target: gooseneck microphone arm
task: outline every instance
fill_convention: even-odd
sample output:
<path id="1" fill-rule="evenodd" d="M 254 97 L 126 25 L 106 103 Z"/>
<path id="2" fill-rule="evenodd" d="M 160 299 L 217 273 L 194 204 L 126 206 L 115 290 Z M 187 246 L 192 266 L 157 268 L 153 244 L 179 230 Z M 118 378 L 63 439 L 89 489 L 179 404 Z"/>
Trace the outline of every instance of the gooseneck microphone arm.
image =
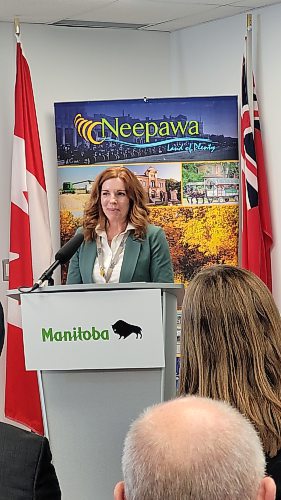
<path id="1" fill-rule="evenodd" d="M 84 239 L 84 234 L 79 232 L 73 237 L 57 252 L 55 256 L 55 261 L 51 265 L 40 277 L 33 285 L 30 291 L 33 291 L 40 287 L 42 283 L 46 281 L 46 280 L 50 281 L 53 273 L 56 268 L 60 265 L 68 262 L 81 245 Z"/>
<path id="2" fill-rule="evenodd" d="M 54 271 L 61 263 L 59 260 L 55 260 L 51 265 L 41 276 L 33 285 L 31 291 L 33 291 L 40 287 L 45 281 L 50 279 Z"/>

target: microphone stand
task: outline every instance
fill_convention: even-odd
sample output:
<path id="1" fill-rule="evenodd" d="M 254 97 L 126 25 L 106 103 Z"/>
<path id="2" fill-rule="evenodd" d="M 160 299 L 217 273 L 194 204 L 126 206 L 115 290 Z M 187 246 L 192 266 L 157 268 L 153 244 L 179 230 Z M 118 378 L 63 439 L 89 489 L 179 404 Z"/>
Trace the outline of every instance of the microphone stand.
<path id="1" fill-rule="evenodd" d="M 31 289 L 31 292 L 37 289 L 41 286 L 44 281 L 47 281 L 50 286 L 52 286 L 54 285 L 54 281 L 52 277 L 52 275 L 54 271 L 58 266 L 58 265 L 62 263 L 57 259 L 56 259 L 47 270 L 43 273 L 38 281 L 34 283 Z"/>
<path id="2" fill-rule="evenodd" d="M 54 286 L 54 280 L 52 276 L 52 274 L 56 266 L 54 267 L 54 263 L 51 267 L 53 267 L 52 269 L 49 268 L 47 272 L 43 275 L 42 275 L 40 279 L 41 283 L 37 282 L 31 287 L 18 287 L 19 292 L 30 293 L 39 288 L 42 283 L 47 280 L 48 284 L 48 286 Z M 44 276 L 44 280 L 43 278 L 42 280 L 43 277 Z"/>
<path id="3" fill-rule="evenodd" d="M 51 275 L 48 279 L 48 286 L 54 286 L 54 280 L 52 276 Z"/>
<path id="4" fill-rule="evenodd" d="M 49 286 L 54 286 L 54 280 L 52 276 L 54 271 L 58 266 L 63 264 L 69 261 L 74 254 L 82 243 L 84 237 L 82 233 L 78 233 L 70 239 L 56 254 L 55 257 L 56 260 L 50 266 L 33 285 L 28 292 L 32 292 L 38 289 L 46 280 Z"/>

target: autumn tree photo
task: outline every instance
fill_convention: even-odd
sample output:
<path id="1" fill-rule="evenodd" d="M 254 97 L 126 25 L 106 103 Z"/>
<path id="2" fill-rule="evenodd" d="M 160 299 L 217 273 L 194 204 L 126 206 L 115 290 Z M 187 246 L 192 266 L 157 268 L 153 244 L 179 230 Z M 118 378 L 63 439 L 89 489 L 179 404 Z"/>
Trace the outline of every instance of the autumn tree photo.
<path id="1" fill-rule="evenodd" d="M 202 267 L 222 263 L 226 263 L 232 265 L 237 265 L 238 231 L 238 205 L 212 205 L 210 206 L 178 207 L 153 207 L 151 210 L 151 219 L 154 224 L 161 226 L 164 230 L 169 244 L 174 270 L 176 282 L 187 283 L 195 273 L 199 271 Z"/>

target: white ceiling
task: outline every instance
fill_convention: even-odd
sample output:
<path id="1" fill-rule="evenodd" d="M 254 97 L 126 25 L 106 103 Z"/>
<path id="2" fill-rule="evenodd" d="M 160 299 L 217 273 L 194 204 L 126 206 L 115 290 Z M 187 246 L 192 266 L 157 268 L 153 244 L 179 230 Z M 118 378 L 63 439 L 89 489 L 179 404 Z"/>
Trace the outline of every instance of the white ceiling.
<path id="1" fill-rule="evenodd" d="M 13 22 L 15 17 L 19 17 L 20 23 L 34 23 L 49 24 L 58 23 L 64 25 L 94 27 L 123 28 L 171 32 L 190 26 L 247 12 L 251 12 L 256 8 L 281 3 L 281 0 L 237 0 L 233 1 L 225 0 L 207 0 L 203 1 L 189 0 L 4 0 L 0 0 L 0 21 Z"/>

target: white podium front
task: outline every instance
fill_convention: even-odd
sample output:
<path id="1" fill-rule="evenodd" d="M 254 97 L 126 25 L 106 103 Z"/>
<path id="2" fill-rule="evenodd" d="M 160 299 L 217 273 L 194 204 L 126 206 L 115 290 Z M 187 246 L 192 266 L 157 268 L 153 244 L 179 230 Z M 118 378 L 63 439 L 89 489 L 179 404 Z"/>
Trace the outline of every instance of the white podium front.
<path id="1" fill-rule="evenodd" d="M 121 467 L 121 457 L 124 438 L 131 422 L 148 406 L 175 396 L 176 365 L 176 322 L 177 304 L 183 296 L 183 285 L 147 283 L 129 283 L 131 284 L 77 285 L 46 287 L 32 293 L 21 293 L 21 302 L 26 368 L 39 371 L 41 375 L 41 401 L 46 432 L 49 437 L 54 463 L 60 483 L 64 500 L 112 500 L 114 484 L 122 478 Z M 9 297 L 16 295 L 10 292 Z"/>

